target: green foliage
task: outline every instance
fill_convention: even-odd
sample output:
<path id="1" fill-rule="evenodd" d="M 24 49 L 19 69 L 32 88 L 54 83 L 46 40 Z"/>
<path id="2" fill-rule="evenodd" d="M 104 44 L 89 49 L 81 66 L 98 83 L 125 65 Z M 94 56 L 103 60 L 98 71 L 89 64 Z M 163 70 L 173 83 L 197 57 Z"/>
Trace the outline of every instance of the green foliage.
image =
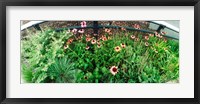
<path id="1" fill-rule="evenodd" d="M 62 83 L 71 83 L 75 82 L 75 74 L 76 70 L 74 66 L 74 63 L 72 62 L 71 61 L 68 57 L 61 57 L 63 58 L 59 58 L 54 61 L 56 62 L 52 64 L 49 68 L 47 72 L 49 77 L 51 81 L 51 82 Z"/>
<path id="2" fill-rule="evenodd" d="M 38 32 L 39 33 L 29 35 L 25 37 L 21 40 L 21 54 L 22 72 L 26 82 L 31 82 L 40 83 L 44 82 L 47 77 L 47 71 L 51 65 L 52 64 L 54 63 L 56 58 L 63 57 L 64 57 L 64 49 L 62 48 L 64 43 L 71 35 L 71 33 L 66 32 L 66 31 L 58 33 L 55 33 L 57 32 L 50 30 L 46 30 L 48 31 Z"/>
<path id="3" fill-rule="evenodd" d="M 66 33 L 66 31 L 57 33 L 57 32 L 50 30 L 31 35 L 26 37 L 22 41 L 22 50 L 21 54 L 22 60 L 22 68 L 23 78 L 26 82 L 39 83 L 164 83 L 173 80 L 178 80 L 179 76 L 179 42 L 174 40 L 170 40 L 164 41 L 164 38 L 153 36 L 148 36 L 149 39 L 145 39 L 141 33 L 129 32 L 122 32 L 110 34 L 106 33 L 98 39 L 98 43 L 93 44 L 91 41 L 96 39 L 93 37 L 79 34 L 77 35 L 72 35 L 72 33 Z M 110 69 L 114 66 L 118 67 L 117 68 L 117 72 L 115 73 Z M 86 41 L 87 37 L 92 39 L 90 41 Z M 129 38 L 134 35 L 136 37 L 133 39 Z M 72 42 L 68 43 L 69 40 L 73 40 Z M 88 45 L 89 49 L 85 49 Z M 65 46 L 69 46 L 68 47 L 64 49 Z M 104 36 L 105 40 L 102 39 Z"/>

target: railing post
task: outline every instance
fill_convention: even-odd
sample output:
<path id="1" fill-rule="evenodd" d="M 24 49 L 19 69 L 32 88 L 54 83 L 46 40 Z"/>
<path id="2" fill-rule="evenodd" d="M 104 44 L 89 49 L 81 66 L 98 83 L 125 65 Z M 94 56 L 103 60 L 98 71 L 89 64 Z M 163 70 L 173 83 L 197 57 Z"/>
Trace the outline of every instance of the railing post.
<path id="1" fill-rule="evenodd" d="M 97 34 L 97 35 L 95 36 L 97 40 L 98 37 L 98 32 L 99 27 L 98 26 L 98 21 L 93 21 L 93 30 L 94 34 Z"/>
<path id="2" fill-rule="evenodd" d="M 33 25 L 34 28 L 41 31 L 41 29 L 39 25 L 40 24 L 35 24 L 37 25 Z"/>
<path id="3" fill-rule="evenodd" d="M 155 30 L 159 33 L 161 33 L 159 32 L 167 26 L 161 25 L 160 24 L 157 30 Z"/>

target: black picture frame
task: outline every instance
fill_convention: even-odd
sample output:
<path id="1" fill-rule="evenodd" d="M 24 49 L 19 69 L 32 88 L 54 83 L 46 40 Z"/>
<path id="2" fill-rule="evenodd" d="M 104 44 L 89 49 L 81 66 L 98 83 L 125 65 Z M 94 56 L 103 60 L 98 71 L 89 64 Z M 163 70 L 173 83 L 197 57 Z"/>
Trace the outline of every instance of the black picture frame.
<path id="1" fill-rule="evenodd" d="M 0 11 L 1 9 L 0 16 L 0 50 L 0 62 L 1 60 L 0 67 L 0 102 L 3 104 L 31 104 L 35 103 L 44 104 L 50 103 L 51 104 L 55 103 L 56 104 L 62 104 L 66 103 L 71 104 L 86 103 L 90 104 L 109 103 L 116 103 L 120 104 L 124 103 L 135 104 L 144 104 L 148 103 L 155 104 L 199 104 L 200 102 L 199 96 L 200 94 L 200 88 L 199 90 L 200 85 L 199 56 L 199 48 L 200 23 L 200 4 L 199 0 L 1 0 L 0 3 Z M 194 98 L 106 98 L 108 99 L 102 98 L 52 98 L 7 98 L 6 95 L 6 61 L 6 7 L 9 6 L 194 6 L 194 37 L 195 35 L 194 42 L 194 80 L 195 78 L 194 85 Z"/>

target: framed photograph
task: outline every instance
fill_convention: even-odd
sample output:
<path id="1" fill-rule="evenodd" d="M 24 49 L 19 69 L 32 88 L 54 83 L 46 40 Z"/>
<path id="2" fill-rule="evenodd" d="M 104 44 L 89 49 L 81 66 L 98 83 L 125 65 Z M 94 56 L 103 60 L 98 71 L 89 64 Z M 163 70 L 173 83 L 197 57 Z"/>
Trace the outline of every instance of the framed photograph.
<path id="1" fill-rule="evenodd" d="M 118 0 L 113 1 L 97 0 L 86 0 L 82 1 L 78 0 L 51 0 L 47 1 L 43 0 L 6 0 L 0 2 L 1 14 L 0 24 L 1 40 L 0 46 L 1 54 L 1 67 L 0 96 L 2 104 L 7 104 L 56 103 L 121 103 L 146 104 L 150 103 L 177 104 L 196 104 L 200 103 L 199 94 L 199 58 L 199 20 L 200 4 L 199 0 L 161 0 L 126 0 L 122 1 Z"/>

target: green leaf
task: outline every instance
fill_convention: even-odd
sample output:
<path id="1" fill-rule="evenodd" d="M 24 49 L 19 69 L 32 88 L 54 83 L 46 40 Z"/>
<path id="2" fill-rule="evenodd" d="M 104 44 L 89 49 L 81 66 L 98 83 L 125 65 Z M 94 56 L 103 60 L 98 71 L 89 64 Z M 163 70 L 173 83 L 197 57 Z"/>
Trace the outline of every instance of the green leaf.
<path id="1" fill-rule="evenodd" d="M 100 81 L 97 79 L 95 79 L 95 83 L 98 83 Z"/>
<path id="2" fill-rule="evenodd" d="M 140 82 L 142 82 L 142 80 L 140 76 L 138 76 L 139 83 Z"/>
<path id="3" fill-rule="evenodd" d="M 132 80 L 134 79 L 130 79 L 129 78 L 128 83 L 135 83 L 137 81 Z"/>
<path id="4" fill-rule="evenodd" d="M 89 65 L 86 63 L 85 62 L 84 66 L 85 71 Z"/>
<path id="5" fill-rule="evenodd" d="M 104 74 L 108 74 L 109 72 L 109 71 L 105 66 L 104 68 L 103 66 L 102 71 Z"/>
<path id="6" fill-rule="evenodd" d="M 46 79 L 47 77 L 47 73 L 46 72 L 42 72 L 38 77 L 36 81 L 34 82 L 39 83 L 40 83 Z"/>

